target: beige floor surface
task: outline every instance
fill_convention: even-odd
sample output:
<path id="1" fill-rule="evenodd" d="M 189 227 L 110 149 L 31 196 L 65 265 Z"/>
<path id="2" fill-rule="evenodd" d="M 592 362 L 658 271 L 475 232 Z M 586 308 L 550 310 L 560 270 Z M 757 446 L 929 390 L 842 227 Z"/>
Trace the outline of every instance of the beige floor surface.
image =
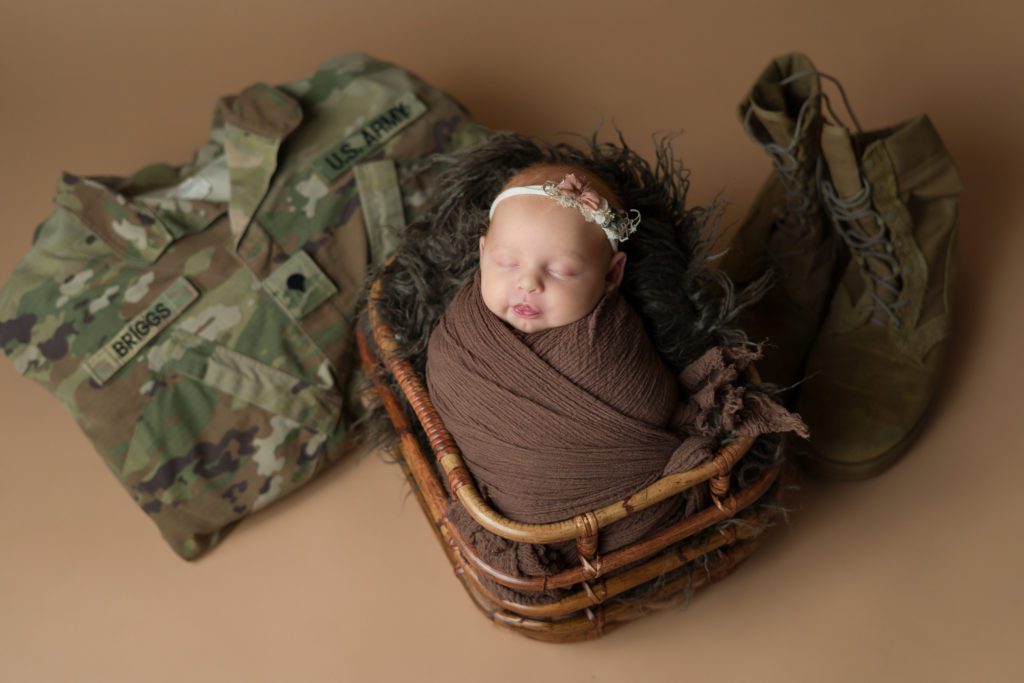
<path id="1" fill-rule="evenodd" d="M 5 280 L 46 214 L 58 171 L 120 175 L 152 161 L 182 162 L 205 138 L 214 100 L 258 80 L 276 83 L 300 77 L 333 52 L 363 50 L 406 66 L 452 93 L 488 126 L 553 137 L 559 131 L 588 131 L 604 116 L 646 153 L 653 131 L 684 128 L 676 147 L 692 171 L 692 201 L 704 204 L 718 193 L 731 202 L 724 219 L 735 225 L 770 167 L 766 155 L 742 134 L 735 106 L 769 58 L 790 49 L 805 50 L 822 70 L 841 78 L 864 127 L 886 126 L 926 110 L 960 165 L 967 190 L 962 197 L 959 310 L 949 366 L 933 417 L 909 455 L 884 476 L 849 487 L 807 484 L 803 512 L 729 579 L 698 595 L 688 607 L 651 615 L 596 642 L 562 647 L 532 642 L 488 624 L 465 596 L 396 468 L 374 455 L 344 463 L 300 493 L 247 521 L 219 548 L 195 565 L 177 559 L 118 485 L 56 400 L 0 362 L 0 681 L 90 681 L 1005 681 L 1024 680 L 1020 652 L 1024 628 L 1024 549 L 1020 531 L 1024 401 L 1024 272 L 1023 55 L 1018 4 L 987 2 L 519 2 L 203 2 L 1 1 L 0 10 L 0 279 Z"/>

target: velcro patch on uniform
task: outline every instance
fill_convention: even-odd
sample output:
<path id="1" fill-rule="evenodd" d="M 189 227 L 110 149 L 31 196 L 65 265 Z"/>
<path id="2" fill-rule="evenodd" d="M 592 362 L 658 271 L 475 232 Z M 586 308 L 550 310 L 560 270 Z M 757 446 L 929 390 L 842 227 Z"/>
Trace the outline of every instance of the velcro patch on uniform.
<path id="1" fill-rule="evenodd" d="M 264 285 L 294 319 L 300 320 L 329 298 L 338 292 L 337 288 L 305 251 L 299 250 L 292 255 L 264 280 Z"/>
<path id="2" fill-rule="evenodd" d="M 101 385 L 108 381 L 114 374 L 130 361 L 162 331 L 198 298 L 199 292 L 183 275 L 165 289 L 158 298 L 123 326 L 102 348 L 91 355 L 84 363 L 86 369 L 94 380 Z"/>
<path id="3" fill-rule="evenodd" d="M 347 137 L 314 162 L 315 171 L 330 184 L 334 181 L 356 162 L 366 156 L 402 130 L 427 111 L 427 107 L 412 93 L 406 93 L 381 112 L 373 116 L 359 129 Z"/>

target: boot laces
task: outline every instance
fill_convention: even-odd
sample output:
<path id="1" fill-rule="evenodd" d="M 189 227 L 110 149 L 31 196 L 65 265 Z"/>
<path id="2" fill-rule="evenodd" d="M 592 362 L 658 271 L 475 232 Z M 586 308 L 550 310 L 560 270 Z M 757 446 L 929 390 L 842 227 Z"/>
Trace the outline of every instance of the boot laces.
<path id="1" fill-rule="evenodd" d="M 743 125 L 748 135 L 764 148 L 769 155 L 786 192 L 787 198 L 786 205 L 777 209 L 775 213 L 777 223 L 785 224 L 791 215 L 796 218 L 797 238 L 806 236 L 812 228 L 812 218 L 820 206 L 814 181 L 820 173 L 820 168 L 813 174 L 804 172 L 797 151 L 808 135 L 811 123 L 810 114 L 820 99 L 835 122 L 840 120 L 833 109 L 828 95 L 820 90 L 803 102 L 798 112 L 793 135 L 788 145 L 782 145 L 771 141 L 763 142 L 756 135 L 751 124 L 752 108 L 748 108 L 743 119 Z M 796 72 L 780 80 L 778 85 L 783 86 L 795 80 L 810 76 L 827 79 L 837 86 L 847 112 L 859 132 L 861 128 L 842 85 L 835 77 L 815 69 Z M 796 252 L 775 255 L 783 258 Z M 818 167 L 821 161 L 819 154 Z"/>
<path id="2" fill-rule="evenodd" d="M 811 75 L 828 80 L 836 86 L 842 98 L 845 110 L 849 115 L 856 129 L 858 134 L 863 132 L 858 120 L 853 111 L 848 98 L 842 85 L 836 78 L 824 72 L 816 70 L 804 70 L 793 74 L 779 81 L 779 85 L 785 85 L 792 81 L 806 76 Z M 841 119 L 832 108 L 830 99 L 827 94 L 822 92 L 817 93 L 822 99 L 828 112 L 833 120 L 841 125 Z"/>
<path id="3" fill-rule="evenodd" d="M 816 176 L 820 176 L 820 159 L 815 175 L 803 172 L 801 162 L 797 155 L 797 150 L 803 143 L 810 129 L 810 110 L 821 100 L 834 122 L 842 121 L 832 107 L 831 100 L 827 94 L 820 90 L 803 102 L 798 112 L 793 135 L 788 146 L 769 141 L 762 144 L 755 134 L 751 125 L 752 108 L 748 108 L 742 122 L 748 135 L 764 147 L 769 154 L 787 193 L 787 204 L 776 211 L 776 218 L 783 223 L 789 215 L 795 215 L 800 236 L 806 235 L 810 227 L 810 216 L 819 207 L 815 185 Z M 811 76 L 828 80 L 837 86 L 845 108 L 858 132 L 862 130 L 843 87 L 835 77 L 815 69 L 797 71 L 780 80 L 778 85 L 783 86 L 801 78 Z"/>
<path id="4" fill-rule="evenodd" d="M 888 229 L 882 217 L 872 206 L 870 185 L 860 173 L 861 189 L 851 197 L 841 198 L 831 182 L 825 178 L 825 166 L 820 155 L 815 173 L 821 199 L 837 231 L 861 266 L 861 270 L 868 278 L 868 291 L 875 303 L 870 307 L 872 324 L 883 326 L 887 323 L 881 314 L 886 314 L 898 330 L 903 326 L 895 310 L 909 303 L 909 299 L 901 298 L 902 284 L 900 265 L 894 254 Z M 839 91 L 845 109 L 858 135 L 852 135 L 856 158 L 861 158 L 858 140 L 863 131 L 841 83 L 834 76 L 814 69 L 797 72 L 781 80 L 779 84 L 784 85 L 796 79 L 812 75 L 832 82 Z M 829 115 L 836 124 L 850 130 L 836 113 L 827 94 L 821 91 L 820 96 Z M 882 267 L 882 272 L 870 267 L 870 260 Z M 873 224 L 876 229 L 872 232 L 865 232 L 865 227 Z"/>
<path id="5" fill-rule="evenodd" d="M 861 270 L 868 280 L 868 291 L 875 303 L 871 308 L 871 323 L 884 326 L 886 321 L 875 312 L 887 314 L 899 330 L 902 326 L 895 309 L 908 303 L 907 299 L 901 298 L 902 282 L 899 261 L 894 254 L 888 228 L 880 214 L 872 207 L 870 186 L 864 176 L 860 175 L 861 189 L 855 194 L 846 198 L 840 197 L 831 182 L 824 177 L 823 167 L 819 167 L 818 183 L 823 201 L 837 231 L 861 266 Z M 883 266 L 882 272 L 869 266 L 870 262 Z M 877 229 L 870 231 L 872 225 Z"/>
<path id="6" fill-rule="evenodd" d="M 743 124 L 748 135 L 762 146 L 769 155 L 786 192 L 787 198 L 785 206 L 776 208 L 776 219 L 778 223 L 785 223 L 790 216 L 795 217 L 798 236 L 805 236 L 811 227 L 810 217 L 818 207 L 813 175 L 804 172 L 797 151 L 806 138 L 810 125 L 809 112 L 819 94 L 804 101 L 799 110 L 792 138 L 787 146 L 770 141 L 761 143 L 754 131 L 751 122 L 753 108 L 748 108 L 744 116 Z"/>

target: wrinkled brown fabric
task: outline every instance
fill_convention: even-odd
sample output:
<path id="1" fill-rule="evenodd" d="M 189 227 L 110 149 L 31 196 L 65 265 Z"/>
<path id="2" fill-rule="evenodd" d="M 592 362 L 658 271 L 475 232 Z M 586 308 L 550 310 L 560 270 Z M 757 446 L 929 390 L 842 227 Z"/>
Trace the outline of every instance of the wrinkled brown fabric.
<path id="1" fill-rule="evenodd" d="M 760 393 L 733 384 L 759 351 L 736 347 L 711 349 L 677 378 L 665 367 L 646 334 L 639 317 L 617 292 L 603 298 L 588 316 L 568 325 L 528 334 L 518 332 L 493 315 L 482 302 L 478 272 L 455 296 L 430 338 L 427 357 L 427 381 L 431 400 L 458 446 L 482 494 L 503 515 L 522 522 L 541 523 L 562 520 L 622 499 L 665 475 L 695 467 L 715 454 L 718 439 L 725 434 L 754 435 L 772 431 L 807 431 L 800 420 Z M 458 503 L 451 504 L 448 516 L 489 564 L 511 575 L 541 575 L 558 571 L 578 560 L 573 542 L 546 547 L 508 542 L 480 528 Z M 601 530 L 598 553 L 605 553 L 639 539 L 656 527 L 692 513 L 706 505 L 706 483 Z"/>

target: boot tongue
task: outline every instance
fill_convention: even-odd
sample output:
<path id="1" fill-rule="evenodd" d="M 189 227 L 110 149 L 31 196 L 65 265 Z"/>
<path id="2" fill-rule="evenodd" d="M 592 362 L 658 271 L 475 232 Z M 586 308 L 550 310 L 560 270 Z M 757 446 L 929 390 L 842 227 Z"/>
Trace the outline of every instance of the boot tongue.
<path id="1" fill-rule="evenodd" d="M 761 107 L 751 98 L 750 103 L 751 113 L 761 124 L 770 136 L 773 142 L 782 146 L 788 146 L 793 139 L 794 127 L 794 121 L 785 112 L 768 109 Z"/>
<path id="2" fill-rule="evenodd" d="M 820 91 L 820 80 L 810 59 L 805 54 L 794 52 L 775 58 L 762 73 L 748 95 L 746 103 L 751 109 L 751 114 L 761 123 L 773 142 L 786 147 L 792 142 L 801 107 L 809 100 L 813 100 L 811 110 L 805 115 L 816 115 L 819 105 L 817 98 Z M 782 80 L 801 74 L 783 85 Z"/>
<path id="3" fill-rule="evenodd" d="M 749 114 L 758 120 L 773 142 L 785 147 L 792 143 L 802 106 L 810 100 L 813 106 L 804 116 L 816 116 L 818 105 L 817 97 L 821 90 L 821 84 L 813 65 L 806 55 L 798 51 L 773 58 L 746 97 L 739 109 L 750 108 L 750 112 L 742 111 L 743 115 Z M 793 76 L 793 80 L 781 83 Z M 806 121 L 805 126 L 811 122 Z"/>
<path id="4" fill-rule="evenodd" d="M 840 197 L 847 198 L 854 196 L 862 189 L 859 169 L 849 134 L 845 128 L 825 122 L 822 126 L 821 135 L 821 150 L 827 164 L 830 174 L 832 183 Z"/>

